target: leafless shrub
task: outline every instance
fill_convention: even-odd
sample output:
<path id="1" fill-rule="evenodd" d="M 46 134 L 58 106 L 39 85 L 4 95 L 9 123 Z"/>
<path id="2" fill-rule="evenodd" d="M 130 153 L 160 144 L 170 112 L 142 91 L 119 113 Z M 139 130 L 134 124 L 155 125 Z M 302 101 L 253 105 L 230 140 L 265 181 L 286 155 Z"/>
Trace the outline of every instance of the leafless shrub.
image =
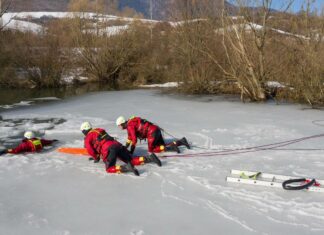
<path id="1" fill-rule="evenodd" d="M 76 36 L 75 40 L 76 44 L 79 49 L 80 56 L 79 65 L 85 68 L 88 76 L 93 80 L 110 84 L 115 87 L 118 86 L 118 80 L 120 79 L 132 81 L 136 80 L 136 76 L 131 72 L 134 67 L 139 65 L 141 60 L 147 51 L 145 48 L 149 42 L 149 36 L 147 28 L 143 28 L 139 24 L 131 26 L 126 32 L 115 35 L 97 37 L 96 35 L 89 33 L 83 33 Z"/>
<path id="2" fill-rule="evenodd" d="M 307 10 L 301 13 L 297 16 L 291 16 L 291 28 L 290 30 L 299 35 L 304 35 L 304 37 L 292 37 L 281 40 L 281 43 L 285 45 L 286 50 L 278 60 L 283 62 L 281 66 L 285 68 L 284 76 L 279 76 L 278 79 L 290 85 L 293 89 L 291 89 L 285 94 L 288 98 L 302 102 L 306 102 L 313 106 L 324 105 L 324 68 L 323 64 L 324 54 L 324 15 L 316 15 L 312 14 L 308 6 Z"/>
<path id="3" fill-rule="evenodd" d="M 220 73 L 219 68 L 215 66 L 206 49 L 210 49 L 219 60 L 222 52 L 222 48 L 218 46 L 220 42 L 220 37 L 218 37 L 212 33 L 214 28 L 212 22 L 200 21 L 194 23 L 186 23 L 174 29 L 172 38 L 171 39 L 171 57 L 173 61 L 171 69 L 173 69 L 173 78 L 178 80 L 184 83 L 184 89 L 188 92 L 192 91 L 194 93 L 213 93 L 217 90 L 215 81 L 221 81 L 224 77 L 222 73 Z"/>
<path id="4" fill-rule="evenodd" d="M 32 33 L 28 33 L 24 34 L 18 38 L 16 38 L 14 50 L 12 52 L 13 60 L 15 67 L 21 69 L 26 72 L 27 77 L 31 87 L 57 87 L 61 85 L 61 80 L 66 64 L 63 47 L 62 47 L 60 39 L 58 35 L 51 34 L 49 29 L 49 32 L 41 37 L 37 35 L 33 35 Z"/>
<path id="5" fill-rule="evenodd" d="M 209 0 L 199 1 L 173 1 L 175 5 L 173 18 L 182 19 L 176 24 L 163 23 L 155 24 L 146 24 L 138 22 L 126 23 L 121 20 L 117 24 L 125 27 L 123 31 L 112 33 L 105 29 L 117 23 L 100 21 L 98 17 L 90 18 L 86 16 L 87 12 L 94 11 L 100 15 L 102 8 L 88 0 L 73 0 L 70 5 L 70 10 L 78 12 L 73 19 L 56 20 L 49 23 L 42 35 L 7 32 L 0 37 L 0 83 L 10 87 L 17 81 L 17 71 L 24 71 L 29 79 L 29 85 L 39 87 L 60 86 L 62 74 L 67 71 L 80 68 L 84 69 L 84 76 L 90 77 L 90 81 L 108 84 L 112 87 L 126 86 L 169 81 L 179 81 L 183 85 L 178 89 L 182 92 L 197 94 L 215 94 L 230 93 L 241 94 L 241 100 L 262 101 L 270 97 L 308 103 L 313 106 L 324 105 L 323 85 L 324 81 L 324 16 L 310 12 L 310 7 L 298 14 L 271 11 L 271 0 L 250 0 L 261 5 L 257 10 L 241 5 L 239 16 L 235 18 L 225 12 L 221 15 L 215 4 L 221 2 Z M 269 86 L 270 81 L 280 82 L 283 86 L 278 88 Z M 282 5 L 288 8 L 291 0 Z"/>

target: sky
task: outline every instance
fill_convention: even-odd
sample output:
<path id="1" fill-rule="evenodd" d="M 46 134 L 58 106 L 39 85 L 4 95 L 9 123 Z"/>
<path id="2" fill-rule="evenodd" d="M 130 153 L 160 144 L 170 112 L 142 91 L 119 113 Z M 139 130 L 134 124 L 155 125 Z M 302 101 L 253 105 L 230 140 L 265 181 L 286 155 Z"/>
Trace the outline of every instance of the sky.
<path id="1" fill-rule="evenodd" d="M 285 10 L 287 3 L 291 0 L 272 0 L 272 8 L 278 10 Z M 304 5 L 305 6 L 306 6 L 305 2 L 307 1 L 305 0 L 294 0 L 292 5 L 291 7 L 291 11 L 296 12 L 300 11 Z M 321 9 L 324 7 L 324 0 L 313 0 L 314 2 L 311 7 L 314 9 L 320 10 Z M 262 2 L 262 0 L 239 0 L 242 2 L 253 3 L 258 2 Z M 229 2 L 233 3 L 238 2 L 238 0 L 230 0 Z"/>
<path id="2" fill-rule="evenodd" d="M 303 0 L 295 0 L 291 8 L 291 9 L 293 12 L 297 12 L 304 6 L 306 6 L 305 2 L 307 1 Z M 324 8 L 324 0 L 315 0 L 313 4 L 312 3 L 312 7 L 313 9 L 317 9 L 320 10 L 323 6 Z M 280 9 L 279 10 L 283 8 L 283 2 L 287 2 L 286 1 L 280 0 L 273 0 L 273 8 L 278 9 Z"/>

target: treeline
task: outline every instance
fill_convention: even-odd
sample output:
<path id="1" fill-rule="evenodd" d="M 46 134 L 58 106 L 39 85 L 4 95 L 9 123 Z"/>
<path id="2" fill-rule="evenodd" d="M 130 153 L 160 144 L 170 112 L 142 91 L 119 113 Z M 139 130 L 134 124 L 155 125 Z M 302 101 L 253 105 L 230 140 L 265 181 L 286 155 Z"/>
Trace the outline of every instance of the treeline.
<path id="1" fill-rule="evenodd" d="M 178 81 L 180 85 L 177 91 L 194 94 L 240 94 L 242 100 L 261 101 L 271 98 L 307 103 L 313 106 L 324 105 L 324 14 L 315 14 L 308 8 L 298 14 L 272 12 L 269 1 L 263 0 L 264 6 L 258 10 L 241 6 L 238 17 L 233 17 L 225 11 L 211 12 L 213 0 L 206 0 L 198 9 L 193 1 L 175 10 L 177 17 L 184 20 L 179 24 L 160 23 L 149 24 L 138 21 L 129 24 L 121 20 L 105 22 L 94 19 L 87 19 L 78 14 L 72 19 L 57 20 L 48 22 L 45 29 L 41 34 L 25 33 L 1 30 L 0 35 L 0 85 L 8 87 L 26 86 L 31 87 L 57 87 L 66 85 L 61 77 L 88 77 L 87 82 L 95 82 L 109 84 L 114 88 L 123 87 L 131 87 L 144 84 Z M 86 12 L 88 2 L 83 0 L 81 5 L 75 0 L 71 6 L 75 12 Z M 115 34 L 104 30 L 111 25 L 123 26 L 128 29 Z M 85 82 L 81 79 L 74 79 L 76 84 Z"/>

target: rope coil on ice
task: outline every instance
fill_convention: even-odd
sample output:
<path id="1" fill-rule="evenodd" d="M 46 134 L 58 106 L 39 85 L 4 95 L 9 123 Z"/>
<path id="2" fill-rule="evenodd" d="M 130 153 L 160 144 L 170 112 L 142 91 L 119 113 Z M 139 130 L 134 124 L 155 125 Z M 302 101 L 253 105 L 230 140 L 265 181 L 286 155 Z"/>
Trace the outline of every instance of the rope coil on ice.
<path id="1" fill-rule="evenodd" d="M 306 189 L 312 186 L 317 182 L 315 181 L 317 180 L 313 179 L 308 182 L 305 178 L 301 178 L 299 179 L 293 179 L 287 180 L 282 183 L 282 187 L 286 190 L 299 190 Z M 297 183 L 299 182 L 304 182 L 304 184 L 296 186 L 297 185 L 288 185 L 293 183 Z"/>

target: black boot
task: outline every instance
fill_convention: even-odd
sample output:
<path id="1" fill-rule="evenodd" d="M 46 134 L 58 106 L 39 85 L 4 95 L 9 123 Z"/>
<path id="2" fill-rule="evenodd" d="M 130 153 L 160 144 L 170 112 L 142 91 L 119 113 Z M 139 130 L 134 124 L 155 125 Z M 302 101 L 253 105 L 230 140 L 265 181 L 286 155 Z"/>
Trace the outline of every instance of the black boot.
<path id="1" fill-rule="evenodd" d="M 187 149 L 190 149 L 190 146 L 186 138 L 184 136 L 183 138 L 179 140 L 176 142 L 177 146 L 182 146 L 183 145 L 187 147 Z"/>
<path id="2" fill-rule="evenodd" d="M 122 165 L 121 168 L 121 172 L 123 173 L 127 172 L 131 172 L 135 174 L 137 176 L 139 176 L 139 172 L 138 171 L 131 163 L 132 162 L 128 162 L 126 165 Z"/>
<path id="3" fill-rule="evenodd" d="M 165 150 L 168 151 L 176 151 L 174 152 L 180 153 L 180 151 L 176 143 L 177 142 L 174 142 L 172 143 L 167 146 L 165 146 Z"/>
<path id="4" fill-rule="evenodd" d="M 162 165 L 162 164 L 159 158 L 153 153 L 151 155 L 144 157 L 144 161 L 145 163 L 149 163 L 153 162 L 156 163 L 160 168 Z"/>

